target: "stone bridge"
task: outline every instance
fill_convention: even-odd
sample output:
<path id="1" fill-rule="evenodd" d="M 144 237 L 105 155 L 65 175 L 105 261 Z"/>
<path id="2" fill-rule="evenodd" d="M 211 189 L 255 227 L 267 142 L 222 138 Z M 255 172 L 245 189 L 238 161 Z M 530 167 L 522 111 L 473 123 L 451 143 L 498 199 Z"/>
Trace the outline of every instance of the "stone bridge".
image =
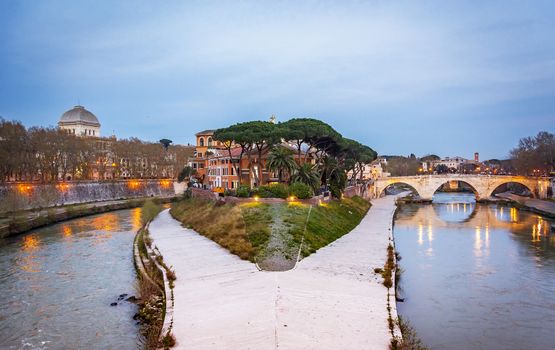
<path id="1" fill-rule="evenodd" d="M 469 185 L 475 195 L 477 200 L 490 198 L 493 192 L 501 185 L 509 183 L 517 183 L 522 185 L 529 189 L 533 196 L 542 199 L 547 197 L 547 190 L 550 185 L 550 180 L 547 178 L 520 176 L 488 175 L 473 175 L 451 174 L 445 174 L 443 175 L 431 175 L 409 176 L 390 177 L 380 178 L 375 181 L 373 187 L 369 188 L 370 194 L 375 198 L 382 196 L 386 187 L 395 184 L 406 184 L 413 188 L 423 200 L 431 200 L 435 192 L 444 184 L 459 181 Z"/>

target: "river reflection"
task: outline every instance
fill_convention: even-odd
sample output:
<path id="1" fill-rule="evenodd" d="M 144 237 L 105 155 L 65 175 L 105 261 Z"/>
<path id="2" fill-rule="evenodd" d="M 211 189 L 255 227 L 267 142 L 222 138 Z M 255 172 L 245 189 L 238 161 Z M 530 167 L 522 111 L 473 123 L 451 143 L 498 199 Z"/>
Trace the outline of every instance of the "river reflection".
<path id="1" fill-rule="evenodd" d="M 403 205 L 396 215 L 394 231 L 396 246 L 402 257 L 400 264 L 403 270 L 400 285 L 400 291 L 406 302 L 398 303 L 398 311 L 402 317 L 409 320 L 425 344 L 435 349 L 552 349 L 555 341 L 555 234 L 550 232 L 553 222 L 535 214 L 505 206 L 476 204 L 472 195 L 462 194 L 438 194 L 434 199 L 434 204 Z"/>
<path id="2" fill-rule="evenodd" d="M 132 242 L 136 231 L 140 225 L 141 208 L 102 214 L 73 220 L 32 231 L 28 234 L 0 241 L 0 349 L 138 349 L 138 327 L 132 317 L 137 310 L 135 304 L 120 301 L 116 307 L 109 306 L 122 293 L 134 294 L 135 273 L 132 258 Z"/>

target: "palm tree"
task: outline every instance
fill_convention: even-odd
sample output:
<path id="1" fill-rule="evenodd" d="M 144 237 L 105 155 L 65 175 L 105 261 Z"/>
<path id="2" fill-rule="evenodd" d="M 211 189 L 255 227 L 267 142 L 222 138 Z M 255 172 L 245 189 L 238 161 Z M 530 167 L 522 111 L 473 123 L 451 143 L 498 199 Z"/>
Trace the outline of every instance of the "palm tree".
<path id="1" fill-rule="evenodd" d="M 322 159 L 320 170 L 321 168 L 321 178 L 324 184 L 328 184 L 330 179 L 333 175 L 334 176 L 336 172 L 340 171 L 340 167 L 337 161 L 334 157 L 327 156 Z"/>
<path id="2" fill-rule="evenodd" d="M 296 166 L 293 156 L 293 151 L 287 148 L 281 146 L 277 146 L 272 149 L 269 155 L 266 164 L 266 166 L 269 170 L 278 172 L 278 178 L 279 182 L 282 182 L 282 178 L 284 173 L 291 174 L 293 170 Z"/>
<path id="3" fill-rule="evenodd" d="M 298 167 L 292 177 L 292 182 L 300 182 L 308 185 L 314 190 L 318 189 L 320 185 L 320 175 L 312 165 L 308 163 L 304 163 Z"/>

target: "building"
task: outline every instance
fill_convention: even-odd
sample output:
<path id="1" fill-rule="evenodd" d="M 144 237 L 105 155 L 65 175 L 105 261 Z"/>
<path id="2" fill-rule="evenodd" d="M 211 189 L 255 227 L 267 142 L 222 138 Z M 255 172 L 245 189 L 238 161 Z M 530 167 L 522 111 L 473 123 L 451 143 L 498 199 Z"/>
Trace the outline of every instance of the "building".
<path id="1" fill-rule="evenodd" d="M 82 106 L 78 105 L 62 114 L 58 124 L 59 128 L 75 135 L 81 136 L 100 137 L 100 125 L 98 118 L 92 113 Z"/>
<path id="2" fill-rule="evenodd" d="M 189 165 L 197 171 L 196 178 L 200 184 L 209 188 L 236 189 L 239 184 L 239 175 L 241 178 L 241 184 L 248 185 L 254 187 L 265 184 L 279 181 L 277 174 L 271 171 L 266 168 L 266 161 L 270 153 L 269 149 L 265 147 L 260 155 L 257 150 L 241 153 L 241 147 L 232 145 L 230 150 L 221 142 L 213 139 L 214 130 L 206 130 L 195 134 L 196 140 L 195 156 L 189 160 Z M 302 151 L 300 157 L 295 147 L 284 142 L 280 146 L 292 149 L 292 155 L 297 164 L 301 164 L 305 162 L 314 163 L 312 155 Z M 283 179 L 287 181 L 287 177 Z"/>
<path id="3" fill-rule="evenodd" d="M 123 140 L 117 140 L 116 136 L 100 137 L 100 122 L 94 114 L 83 107 L 78 105 L 62 114 L 58 123 L 59 129 L 64 130 L 71 134 L 85 138 L 81 140 L 93 150 L 87 163 L 86 170 L 70 174 L 60 171 L 59 179 L 71 180 L 84 178 L 94 180 L 105 180 L 139 178 L 176 178 L 180 170 L 187 164 L 193 151 L 191 146 L 173 145 L 169 151 L 165 150 L 160 143 L 143 142 L 137 139 Z M 211 144 L 211 133 L 198 138 L 199 143 Z"/>

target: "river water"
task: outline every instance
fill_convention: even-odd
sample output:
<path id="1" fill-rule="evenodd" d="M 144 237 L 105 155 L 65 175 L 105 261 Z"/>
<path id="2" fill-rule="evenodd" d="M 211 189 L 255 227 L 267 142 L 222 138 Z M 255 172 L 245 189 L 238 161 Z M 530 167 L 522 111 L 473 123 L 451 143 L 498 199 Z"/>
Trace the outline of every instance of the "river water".
<path id="1" fill-rule="evenodd" d="M 396 248 L 401 256 L 400 265 L 403 270 L 398 290 L 405 301 L 397 303 L 398 311 L 404 320 L 408 320 L 424 343 L 433 349 L 555 349 L 555 233 L 549 232 L 552 222 L 541 216 L 511 207 L 492 204 L 476 204 L 472 194 L 457 193 L 451 194 L 440 193 L 435 195 L 433 204 L 416 204 L 402 205 L 397 212 L 394 229 Z"/>
<path id="2" fill-rule="evenodd" d="M 117 301 L 119 294 L 134 295 L 135 272 L 132 257 L 132 244 L 135 233 L 140 226 L 141 208 L 107 213 L 68 221 L 32 231 L 28 234 L 0 240 L 0 349 L 137 349 L 139 345 L 138 337 L 139 329 L 132 317 L 137 311 L 136 305 L 123 301 Z M 118 302 L 118 306 L 109 306 L 114 302 Z"/>

